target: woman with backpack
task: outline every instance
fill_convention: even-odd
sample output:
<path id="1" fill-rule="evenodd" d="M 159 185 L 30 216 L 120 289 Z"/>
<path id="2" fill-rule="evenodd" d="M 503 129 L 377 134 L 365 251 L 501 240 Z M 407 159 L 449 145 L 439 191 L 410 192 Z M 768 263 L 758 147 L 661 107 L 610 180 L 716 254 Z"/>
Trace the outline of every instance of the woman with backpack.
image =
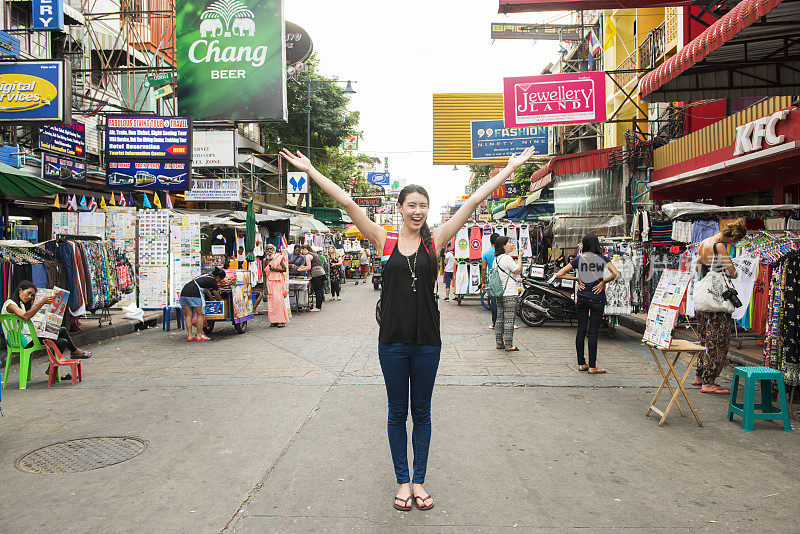
<path id="1" fill-rule="evenodd" d="M 495 265 L 496 275 L 499 280 L 495 280 L 495 285 L 490 279 L 490 285 L 498 286 L 502 292 L 495 295 L 497 314 L 495 325 L 496 348 L 508 351 L 520 351 L 513 343 L 514 325 L 519 293 L 518 275 L 522 272 L 522 254 L 520 253 L 516 262 L 509 253 L 514 250 L 514 246 L 507 236 L 499 236 L 495 242 Z M 497 288 L 492 288 L 494 294 Z"/>
<path id="2" fill-rule="evenodd" d="M 389 232 L 369 218 L 348 194 L 332 181 L 320 173 L 302 153 L 293 154 L 284 148 L 280 154 L 298 170 L 304 171 L 328 194 L 345 209 L 363 235 L 382 253 L 382 289 L 380 301 L 380 327 L 378 351 L 388 398 L 388 412 L 387 427 L 391 454 L 397 482 L 399 486 L 393 505 L 398 510 L 408 511 L 415 505 L 421 510 L 430 510 L 435 503 L 423 487 L 426 472 L 431 433 L 431 398 L 441 351 L 440 316 L 433 288 L 438 276 L 439 254 L 443 245 L 451 240 L 481 203 L 534 154 L 531 146 L 520 155 L 511 157 L 507 166 L 494 177 L 480 186 L 450 219 L 431 231 L 426 223 L 430 203 L 426 189 L 416 185 L 405 186 L 399 193 L 397 207 L 404 221 L 398 233 Z M 410 396 L 413 425 L 412 443 L 414 452 L 413 478 L 409 477 L 406 424 Z"/>

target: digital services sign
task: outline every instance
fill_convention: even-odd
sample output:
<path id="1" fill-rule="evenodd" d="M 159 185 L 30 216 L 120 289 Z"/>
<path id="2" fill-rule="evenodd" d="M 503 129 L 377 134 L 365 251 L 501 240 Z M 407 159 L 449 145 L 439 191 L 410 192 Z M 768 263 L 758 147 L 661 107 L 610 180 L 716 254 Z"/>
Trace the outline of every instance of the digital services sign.
<path id="1" fill-rule="evenodd" d="M 113 189 L 179 190 L 185 190 L 189 188 L 191 169 L 191 164 L 187 161 L 132 161 L 110 160 L 106 163 L 107 187 Z"/>
<path id="2" fill-rule="evenodd" d="M 605 75 L 603 71 L 504 78 L 503 109 L 504 124 L 506 128 L 526 126 L 542 126 L 558 124 L 573 124 L 602 122 L 606 119 Z"/>
<path id="3" fill-rule="evenodd" d="M 199 0 L 176 3 L 176 28 L 177 92 L 179 112 L 196 120 L 257 121 L 287 121 L 285 41 L 282 0 Z"/>
<path id="4" fill-rule="evenodd" d="M 22 61 L 18 62 L 0 62 L 0 122 L 70 122 L 71 88 L 71 76 L 68 64 L 61 61 Z M 65 83 L 66 78 L 70 78 L 70 83 Z"/>
<path id="5" fill-rule="evenodd" d="M 85 124 L 74 119 L 70 125 L 56 125 L 41 127 L 39 130 L 39 148 L 43 150 L 67 156 L 81 158 L 85 158 Z"/>
<path id="6" fill-rule="evenodd" d="M 118 116 L 108 117 L 106 132 L 106 154 L 109 159 L 132 158 L 143 160 L 159 159 L 186 160 L 191 159 L 192 149 L 191 143 L 192 121 L 189 117 L 120 116 Z"/>
<path id="7" fill-rule="evenodd" d="M 535 126 L 512 128 L 505 128 L 502 118 L 495 120 L 487 120 L 471 121 L 471 159 L 483 159 L 506 158 L 514 154 L 519 154 L 531 146 L 535 147 L 534 155 L 548 155 L 549 147 L 549 127 Z"/>

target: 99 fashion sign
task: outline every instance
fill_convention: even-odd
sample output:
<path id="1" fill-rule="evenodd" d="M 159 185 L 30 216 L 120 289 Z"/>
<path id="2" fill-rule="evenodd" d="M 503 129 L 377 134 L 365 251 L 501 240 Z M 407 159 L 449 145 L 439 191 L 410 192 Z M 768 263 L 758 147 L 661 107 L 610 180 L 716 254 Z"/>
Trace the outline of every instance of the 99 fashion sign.
<path id="1" fill-rule="evenodd" d="M 283 6 L 282 0 L 190 0 L 176 5 L 176 35 L 178 88 L 177 92 L 179 112 L 196 120 L 286 121 L 287 117 Z"/>

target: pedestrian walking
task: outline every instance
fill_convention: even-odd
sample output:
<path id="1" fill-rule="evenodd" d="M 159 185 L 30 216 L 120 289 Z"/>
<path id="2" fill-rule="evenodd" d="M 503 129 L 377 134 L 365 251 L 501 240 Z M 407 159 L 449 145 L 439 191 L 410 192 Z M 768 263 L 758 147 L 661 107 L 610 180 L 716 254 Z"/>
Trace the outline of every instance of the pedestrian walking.
<path id="1" fill-rule="evenodd" d="M 335 248 L 333 245 L 328 247 L 328 253 L 327 257 L 329 266 L 332 300 L 341 300 L 340 293 L 341 272 L 341 268 L 343 264 L 342 260 Z"/>
<path id="2" fill-rule="evenodd" d="M 286 259 L 283 254 L 278 254 L 274 245 L 268 244 L 266 247 L 264 274 L 265 282 L 265 288 L 268 296 L 267 307 L 268 317 L 271 327 L 284 327 L 288 320 L 288 315 L 285 301 L 288 291 L 285 278 L 287 269 Z"/>
<path id="3" fill-rule="evenodd" d="M 490 242 L 491 248 L 487 249 L 482 255 L 481 266 L 481 271 L 482 289 L 487 290 L 487 280 L 488 272 L 492 269 L 495 259 L 495 252 L 494 247 L 499 236 L 499 233 L 493 232 L 490 237 Z M 492 317 L 492 324 L 490 329 L 495 329 L 497 316 L 497 303 L 495 297 L 490 297 L 487 292 L 486 298 L 488 298 Z"/>
<path id="4" fill-rule="evenodd" d="M 452 284 L 455 267 L 455 257 L 453 252 L 451 243 L 448 242 L 445 247 L 445 253 L 444 257 L 445 263 L 443 274 L 443 276 L 445 287 L 445 301 L 449 301 L 449 297 L 450 289 Z"/>
<path id="5" fill-rule="evenodd" d="M 576 307 L 578 326 L 576 337 L 576 347 L 578 367 L 578 371 L 587 371 L 591 374 L 599 374 L 606 373 L 605 369 L 597 366 L 597 342 L 606 302 L 605 285 L 616 278 L 619 273 L 608 257 L 604 255 L 598 237 L 593 234 L 588 234 L 583 237 L 581 253 L 558 272 L 556 276 L 561 279 L 572 280 L 578 285 L 576 301 Z M 584 350 L 584 344 L 588 337 L 588 344 L 589 360 L 587 365 Z M 567 274 L 574 270 L 578 272 L 577 276 Z M 610 272 L 609 276 L 604 275 L 606 267 Z"/>
<path id="6" fill-rule="evenodd" d="M 387 431 L 398 488 L 393 507 L 406 511 L 412 509 L 412 503 L 423 511 L 434 507 L 434 501 L 423 487 L 426 474 L 431 432 L 431 399 L 441 351 L 441 341 L 439 315 L 434 289 L 438 273 L 438 256 L 441 244 L 449 242 L 483 201 L 533 155 L 533 147 L 529 147 L 519 156 L 513 155 L 505 168 L 478 188 L 450 219 L 431 231 L 426 222 L 430 204 L 429 196 L 424 188 L 414 185 L 405 186 L 398 195 L 397 207 L 403 221 L 400 231 L 392 234 L 370 219 L 348 194 L 314 168 L 308 158 L 299 152 L 293 154 L 284 148 L 280 154 L 296 168 L 307 173 L 319 186 L 344 208 L 360 230 L 382 254 L 383 271 L 382 276 L 383 288 L 380 300 L 380 326 L 378 352 L 388 397 Z M 406 424 L 410 396 L 413 425 L 412 442 L 414 454 L 412 479 L 409 475 Z"/>
<path id="7" fill-rule="evenodd" d="M 321 311 L 322 304 L 324 300 L 324 281 L 326 278 L 325 272 L 319 255 L 313 250 L 312 245 L 304 245 L 306 254 L 306 265 L 298 270 L 308 270 L 310 277 L 312 290 L 315 296 L 315 307 L 309 311 L 316 312 Z"/>
<path id="8" fill-rule="evenodd" d="M 519 350 L 513 343 L 514 324 L 519 295 L 519 275 L 522 270 L 522 254 L 518 254 L 518 259 L 514 260 L 510 254 L 514 249 L 514 243 L 506 236 L 497 236 L 495 243 L 495 259 L 501 284 L 504 289 L 502 296 L 496 298 L 497 313 L 495 325 L 496 348 L 514 352 Z"/>
<path id="9" fill-rule="evenodd" d="M 727 395 L 731 392 L 716 383 L 717 378 L 727 362 L 727 356 L 733 325 L 732 314 L 722 311 L 713 312 L 696 310 L 698 336 L 701 343 L 707 350 L 701 353 L 697 362 L 696 375 L 692 385 L 700 385 L 702 393 Z M 712 270 L 725 273 L 731 278 L 737 278 L 738 274 L 727 251 L 727 245 L 733 244 L 741 240 L 747 233 L 744 219 L 738 219 L 727 224 L 724 229 L 716 234 L 701 241 L 698 250 L 697 268 L 703 278 Z"/>

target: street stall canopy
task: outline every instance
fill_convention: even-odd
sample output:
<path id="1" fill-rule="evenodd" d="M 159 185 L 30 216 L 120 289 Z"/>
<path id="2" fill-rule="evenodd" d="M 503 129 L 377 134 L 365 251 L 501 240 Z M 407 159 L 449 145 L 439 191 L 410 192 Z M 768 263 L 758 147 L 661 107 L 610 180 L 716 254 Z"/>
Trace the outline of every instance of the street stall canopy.
<path id="1" fill-rule="evenodd" d="M 694 4 L 694 0 L 559 0 L 555 1 L 543 0 L 500 0 L 498 12 L 504 14 L 509 13 L 555 11 L 584 10 L 606 10 L 636 8 L 643 8 L 686 5 Z"/>
<path id="2" fill-rule="evenodd" d="M 618 155 L 621 155 L 621 147 L 616 147 L 590 151 L 556 156 L 549 160 L 546 164 L 531 175 L 531 182 L 530 191 L 534 192 L 542 189 L 554 181 L 554 177 L 582 172 L 588 172 L 608 168 L 614 164 Z"/>
<path id="3" fill-rule="evenodd" d="M 298 230 L 301 232 L 311 232 L 330 233 L 330 229 L 326 225 L 310 216 L 295 216 L 291 218 L 291 225 L 293 230 Z"/>
<path id="4" fill-rule="evenodd" d="M 639 85 L 640 96 L 647 102 L 666 102 L 749 96 L 788 96 L 800 94 L 800 2 L 793 0 L 742 0 L 726 14 L 660 66 L 644 76 Z"/>
<path id="5" fill-rule="evenodd" d="M 764 205 L 728 206 L 719 206 L 715 205 L 690 202 L 676 202 L 663 205 L 660 210 L 672 220 L 685 215 L 716 214 L 727 213 L 741 213 L 763 211 L 790 211 L 800 209 L 800 205 L 796 204 Z"/>
<path id="6" fill-rule="evenodd" d="M 67 191 L 61 186 L 43 179 L 39 177 L 3 163 L 0 163 L 0 193 L 5 196 L 40 197 L 52 195 Z"/>

